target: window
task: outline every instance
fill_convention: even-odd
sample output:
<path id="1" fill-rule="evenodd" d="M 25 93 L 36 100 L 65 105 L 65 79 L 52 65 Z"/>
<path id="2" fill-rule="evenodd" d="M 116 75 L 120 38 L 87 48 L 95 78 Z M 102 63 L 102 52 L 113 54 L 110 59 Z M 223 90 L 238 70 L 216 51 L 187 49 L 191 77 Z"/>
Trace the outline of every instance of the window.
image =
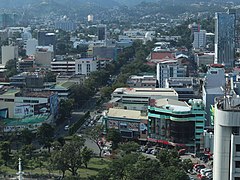
<path id="1" fill-rule="evenodd" d="M 81 74 L 82 72 L 82 65 L 80 64 L 78 64 L 78 73 Z"/>
<path id="2" fill-rule="evenodd" d="M 240 152 L 240 144 L 236 144 L 236 152 Z"/>
<path id="3" fill-rule="evenodd" d="M 234 180 L 240 180 L 240 177 L 235 177 Z"/>
<path id="4" fill-rule="evenodd" d="M 14 99 L 5 99 L 5 102 L 14 102 Z"/>
<path id="5" fill-rule="evenodd" d="M 237 127 L 233 127 L 232 130 L 232 134 L 235 135 L 239 135 L 239 128 Z"/>
<path id="6" fill-rule="evenodd" d="M 235 168 L 240 168 L 240 161 L 235 161 Z"/>

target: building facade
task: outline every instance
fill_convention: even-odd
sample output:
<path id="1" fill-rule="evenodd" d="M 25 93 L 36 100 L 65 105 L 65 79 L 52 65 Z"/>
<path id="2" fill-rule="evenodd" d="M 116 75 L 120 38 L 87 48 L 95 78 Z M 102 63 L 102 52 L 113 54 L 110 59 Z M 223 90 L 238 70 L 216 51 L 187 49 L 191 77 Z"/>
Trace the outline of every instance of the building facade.
<path id="1" fill-rule="evenodd" d="M 8 45 L 10 46 L 2 46 L 1 51 L 2 49 L 2 63 L 0 64 L 6 65 L 6 63 L 10 60 L 19 58 L 18 57 L 18 46 Z"/>
<path id="2" fill-rule="evenodd" d="M 81 59 L 76 59 L 75 62 L 75 74 L 83 74 L 88 76 L 89 74 L 90 76 L 90 73 L 97 70 L 98 65 L 98 61 L 93 58 L 83 58 Z"/>
<path id="3" fill-rule="evenodd" d="M 194 32 L 194 35 L 193 48 L 198 49 L 204 49 L 206 46 L 206 30 L 201 30 L 198 32 Z"/>
<path id="4" fill-rule="evenodd" d="M 165 83 L 168 78 L 173 77 L 186 77 L 187 71 L 187 67 L 182 65 L 178 64 L 177 60 L 170 60 L 166 61 L 160 62 L 157 64 L 157 76 L 158 84 L 159 88 L 165 88 Z"/>
<path id="5" fill-rule="evenodd" d="M 190 100 L 189 105 L 185 102 L 169 99 L 159 99 L 154 102 L 148 106 L 148 140 L 162 144 L 168 145 L 176 147 L 183 147 L 188 148 L 188 151 L 193 152 L 200 152 L 200 141 L 204 131 L 205 121 L 205 115 L 204 106 L 202 100 L 198 99 Z"/>
<path id="6" fill-rule="evenodd" d="M 139 110 L 146 111 L 148 106 L 148 105 L 152 99 L 158 99 L 165 98 L 178 100 L 178 96 L 177 92 L 173 89 L 169 88 L 116 88 L 112 94 L 112 100 L 116 99 L 117 106 L 123 108 L 121 109 L 135 110 Z"/>
<path id="7" fill-rule="evenodd" d="M 123 138 L 132 139 L 143 140 L 147 141 L 147 118 L 146 114 L 142 114 L 141 111 L 131 110 L 120 109 L 110 108 L 106 113 L 103 118 L 105 126 L 105 130 L 107 133 L 107 130 L 112 129 L 118 130 L 121 134 Z"/>
<path id="8" fill-rule="evenodd" d="M 214 150 L 213 173 L 213 179 L 220 180 L 240 180 L 240 136 L 239 132 L 240 128 L 240 98 L 238 97 L 223 97 L 216 100 L 214 118 Z"/>
<path id="9" fill-rule="evenodd" d="M 215 18 L 215 63 L 222 64 L 223 64 L 227 67 L 232 67 L 234 66 L 235 54 L 235 14 L 221 13 L 216 13 Z"/>

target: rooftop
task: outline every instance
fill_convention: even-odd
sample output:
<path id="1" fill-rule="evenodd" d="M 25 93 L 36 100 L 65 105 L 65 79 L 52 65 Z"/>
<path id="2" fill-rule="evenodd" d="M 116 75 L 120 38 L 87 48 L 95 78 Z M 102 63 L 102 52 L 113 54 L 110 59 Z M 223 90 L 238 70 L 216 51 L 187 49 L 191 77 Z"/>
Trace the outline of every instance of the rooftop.
<path id="1" fill-rule="evenodd" d="M 130 94 L 139 95 L 149 95 L 147 96 L 154 95 L 163 95 L 168 96 L 166 95 L 171 96 L 178 96 L 177 92 L 174 89 L 170 88 L 127 88 L 123 87 L 125 88 L 118 88 L 114 90 L 113 94 L 127 94 L 132 95 Z"/>
<path id="2" fill-rule="evenodd" d="M 107 114 L 110 117 L 128 118 L 131 119 L 147 119 L 147 116 L 143 116 L 141 115 L 141 111 L 131 110 L 122 109 L 110 108 Z"/>
<path id="3" fill-rule="evenodd" d="M 164 98 L 165 99 L 161 99 L 155 100 L 155 105 L 156 107 L 160 107 L 166 109 L 168 109 L 174 111 L 180 112 L 189 111 L 191 110 L 191 106 L 189 106 L 186 102 L 175 100 Z"/>
<path id="4" fill-rule="evenodd" d="M 25 117 L 25 118 L 18 120 L 20 119 L 9 119 L 11 118 L 3 120 L 4 124 L 7 126 L 16 126 L 23 125 L 32 124 L 41 123 L 47 120 L 49 116 L 49 113 L 43 113 L 45 114 L 34 115 L 29 117 Z"/>

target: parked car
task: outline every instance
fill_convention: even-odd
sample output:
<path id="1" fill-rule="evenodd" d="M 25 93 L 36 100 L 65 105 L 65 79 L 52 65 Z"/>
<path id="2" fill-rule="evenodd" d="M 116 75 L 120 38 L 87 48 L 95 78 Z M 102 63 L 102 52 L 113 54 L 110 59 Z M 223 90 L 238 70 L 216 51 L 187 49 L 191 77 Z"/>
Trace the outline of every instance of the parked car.
<path id="1" fill-rule="evenodd" d="M 65 131 L 69 130 L 69 125 L 66 125 L 64 128 L 64 130 L 67 130 Z"/>
<path id="2" fill-rule="evenodd" d="M 195 164 L 193 167 L 193 172 L 195 173 L 199 173 L 200 170 L 205 168 L 207 167 L 203 164 Z"/>

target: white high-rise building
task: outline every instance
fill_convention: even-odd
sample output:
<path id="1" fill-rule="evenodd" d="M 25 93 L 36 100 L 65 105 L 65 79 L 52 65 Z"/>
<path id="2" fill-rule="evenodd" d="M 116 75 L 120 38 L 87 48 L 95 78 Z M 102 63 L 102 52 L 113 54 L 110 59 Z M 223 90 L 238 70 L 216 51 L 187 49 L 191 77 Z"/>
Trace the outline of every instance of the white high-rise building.
<path id="1" fill-rule="evenodd" d="M 197 49 L 201 48 L 205 48 L 206 46 L 206 30 L 201 30 L 198 32 L 194 32 L 194 35 L 193 48 Z"/>
<path id="2" fill-rule="evenodd" d="M 26 55 L 31 56 L 29 55 L 34 55 L 36 51 L 36 47 L 38 46 L 38 40 L 34 38 L 32 39 L 28 39 L 26 43 Z"/>
<path id="3" fill-rule="evenodd" d="M 213 180 L 240 180 L 240 136 L 239 132 L 240 128 L 240 97 L 232 97 L 226 96 L 224 97 L 216 99 L 215 109 L 214 122 L 214 145 L 213 176 Z"/>
<path id="4" fill-rule="evenodd" d="M 0 64 L 6 65 L 7 62 L 12 59 L 17 59 L 18 57 L 18 46 L 8 45 L 10 46 L 2 46 L 2 63 Z"/>

